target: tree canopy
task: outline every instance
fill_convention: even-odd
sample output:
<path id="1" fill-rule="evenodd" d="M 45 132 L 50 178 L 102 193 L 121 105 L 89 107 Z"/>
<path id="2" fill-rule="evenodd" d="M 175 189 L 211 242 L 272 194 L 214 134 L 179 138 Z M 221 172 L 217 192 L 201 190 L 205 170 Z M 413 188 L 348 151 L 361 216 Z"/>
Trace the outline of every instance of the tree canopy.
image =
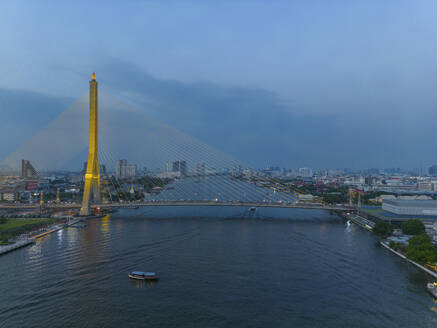
<path id="1" fill-rule="evenodd" d="M 412 235 L 417 235 L 425 233 L 425 227 L 422 221 L 418 219 L 410 219 L 403 223 L 402 224 L 402 230 L 403 234 Z"/>
<path id="2" fill-rule="evenodd" d="M 416 262 L 423 264 L 428 263 L 432 263 L 434 264 L 437 260 L 437 251 L 431 241 L 428 235 L 424 234 L 417 235 L 410 238 L 406 253 L 406 256 L 410 259 Z"/>
<path id="3" fill-rule="evenodd" d="M 377 221 L 373 229 L 373 231 L 377 236 L 382 237 L 387 237 L 391 235 L 393 230 L 393 226 L 388 223 L 383 221 Z"/>

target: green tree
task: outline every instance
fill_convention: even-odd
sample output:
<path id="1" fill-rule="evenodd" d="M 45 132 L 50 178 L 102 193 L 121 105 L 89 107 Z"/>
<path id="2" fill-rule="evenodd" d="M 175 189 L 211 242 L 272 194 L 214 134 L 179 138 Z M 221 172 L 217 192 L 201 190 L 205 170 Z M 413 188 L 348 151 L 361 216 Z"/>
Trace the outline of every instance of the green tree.
<path id="1" fill-rule="evenodd" d="M 373 231 L 377 236 L 385 238 L 391 235 L 393 230 L 393 226 L 390 224 L 386 222 L 382 221 L 377 221 L 373 229 Z"/>
<path id="2" fill-rule="evenodd" d="M 425 227 L 422 221 L 418 219 L 410 219 L 403 223 L 402 224 L 402 230 L 403 234 L 412 235 L 419 235 L 425 233 Z"/>
<path id="3" fill-rule="evenodd" d="M 389 246 L 393 249 L 397 251 L 401 251 L 401 252 L 405 253 L 406 251 L 407 246 L 404 244 L 400 242 L 390 241 L 390 242 Z"/>
<path id="4" fill-rule="evenodd" d="M 407 257 L 412 260 L 419 263 L 423 264 L 428 263 L 435 263 L 437 260 L 437 251 L 431 241 L 428 235 L 424 234 L 417 235 L 410 238 L 408 246 L 406 252 Z"/>

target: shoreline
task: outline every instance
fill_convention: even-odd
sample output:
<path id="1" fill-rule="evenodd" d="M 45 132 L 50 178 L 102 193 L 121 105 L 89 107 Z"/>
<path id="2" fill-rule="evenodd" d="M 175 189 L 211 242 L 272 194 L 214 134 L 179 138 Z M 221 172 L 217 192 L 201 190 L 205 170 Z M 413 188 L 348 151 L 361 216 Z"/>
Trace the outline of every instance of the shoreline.
<path id="1" fill-rule="evenodd" d="M 31 244 L 34 244 L 37 239 L 41 238 L 50 234 L 68 227 L 78 223 L 84 220 L 84 218 L 76 218 L 64 224 L 55 224 L 53 227 L 46 231 L 42 233 L 20 240 L 19 240 L 14 243 L 10 245 L 2 246 L 0 248 L 0 256 Z"/>
<path id="2" fill-rule="evenodd" d="M 407 258 L 406 256 L 399 252 L 391 248 L 386 242 L 382 241 L 379 241 L 380 245 L 384 247 L 386 249 L 420 269 L 435 278 L 437 278 L 437 273 L 425 267 L 418 263 Z M 366 219 L 358 215 L 351 215 L 347 217 L 352 221 L 352 222 L 365 229 L 368 231 L 372 231 L 375 223 L 372 221 L 368 219 Z M 373 227 L 371 224 L 368 223 L 373 223 Z"/>
<path id="3" fill-rule="evenodd" d="M 437 273 L 434 272 L 426 268 L 420 264 L 407 258 L 406 256 L 397 251 L 393 249 L 383 241 L 380 241 L 380 244 L 385 248 L 393 253 L 398 256 L 410 263 L 414 265 L 422 270 L 435 278 L 437 278 Z"/>

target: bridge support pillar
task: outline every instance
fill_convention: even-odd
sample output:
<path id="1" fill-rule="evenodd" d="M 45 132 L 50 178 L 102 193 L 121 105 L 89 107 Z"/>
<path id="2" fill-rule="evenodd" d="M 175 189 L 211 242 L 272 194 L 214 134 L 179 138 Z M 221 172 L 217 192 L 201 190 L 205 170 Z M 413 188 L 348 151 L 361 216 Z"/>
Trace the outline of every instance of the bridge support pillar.
<path id="1" fill-rule="evenodd" d="M 97 83 L 95 73 L 93 73 L 90 83 L 90 107 L 89 130 L 89 149 L 87 167 L 85 175 L 85 181 L 83 197 L 80 215 L 90 215 L 90 201 L 99 202 L 101 201 L 99 164 L 98 157 L 98 102 Z"/>

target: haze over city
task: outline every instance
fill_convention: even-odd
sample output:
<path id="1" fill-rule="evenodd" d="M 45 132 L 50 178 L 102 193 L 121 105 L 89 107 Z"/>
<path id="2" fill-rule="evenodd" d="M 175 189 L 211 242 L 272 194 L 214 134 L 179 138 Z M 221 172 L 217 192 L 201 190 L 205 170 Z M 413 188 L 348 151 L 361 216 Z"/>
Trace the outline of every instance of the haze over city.
<path id="1" fill-rule="evenodd" d="M 433 134 L 437 100 L 435 89 L 437 74 L 435 66 L 437 24 L 432 14 L 437 6 L 434 1 L 294 1 L 262 2 L 233 1 L 123 2 L 115 1 L 86 3 L 79 1 L 67 5 L 56 2 L 34 3 L 16 1 L 0 3 L 0 21 L 2 49 L 0 56 L 0 111 L 9 118 L 1 123 L 1 137 L 10 141 L 0 147 L 0 155 L 4 158 L 88 91 L 82 81 L 89 78 L 90 71 L 96 71 L 102 84 L 101 90 L 135 106 L 147 114 L 255 167 L 274 165 L 289 167 L 307 166 L 332 168 L 343 167 L 359 168 L 378 167 L 426 168 L 437 162 L 437 155 L 431 151 L 437 145 Z"/>

